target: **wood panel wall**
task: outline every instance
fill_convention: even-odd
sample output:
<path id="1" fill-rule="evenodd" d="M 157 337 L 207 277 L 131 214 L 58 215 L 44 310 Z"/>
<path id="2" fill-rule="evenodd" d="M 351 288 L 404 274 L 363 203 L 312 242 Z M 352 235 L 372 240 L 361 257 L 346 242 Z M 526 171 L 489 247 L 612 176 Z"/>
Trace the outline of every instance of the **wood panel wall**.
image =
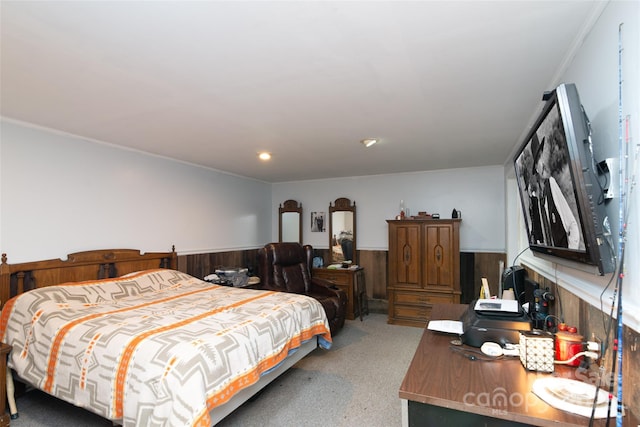
<path id="1" fill-rule="evenodd" d="M 492 295 L 498 295 L 502 272 L 500 268 L 500 261 L 506 266 L 506 253 L 461 252 L 461 303 L 467 304 L 478 298 L 482 284 L 482 278 L 486 278 L 489 284 L 490 290 Z"/>
<path id="2" fill-rule="evenodd" d="M 178 256 L 178 270 L 202 279 L 209 274 L 214 273 L 216 268 L 223 267 L 245 267 L 249 269 L 249 274 L 257 274 L 257 248 L 250 250 L 246 250 L 212 253 L 181 255 Z"/>
<path id="3" fill-rule="evenodd" d="M 506 261 L 506 256 L 502 253 L 480 253 L 462 252 L 461 257 L 461 274 L 462 302 L 466 304 L 478 296 L 482 277 L 487 277 L 492 291 L 496 295 L 500 280 L 499 261 Z M 257 249 L 215 253 L 184 255 L 178 256 L 178 269 L 194 276 L 201 278 L 213 272 L 219 267 L 247 267 L 251 273 L 257 274 Z M 377 301 L 387 301 L 387 280 L 388 250 L 358 250 L 358 263 L 364 268 L 367 293 L 369 299 Z M 314 249 L 314 256 L 321 256 L 325 261 L 326 266 L 328 263 L 328 249 Z"/>
<path id="4" fill-rule="evenodd" d="M 358 264 L 365 269 L 365 283 L 369 299 L 382 299 L 386 300 L 387 264 L 387 251 L 367 251 L 357 250 Z M 319 256 L 323 258 L 325 266 L 329 264 L 329 249 L 314 249 L 314 256 Z"/>
<path id="5" fill-rule="evenodd" d="M 386 290 L 387 284 L 387 279 L 388 251 L 376 250 L 378 251 L 359 251 L 359 264 L 364 268 L 367 292 L 367 295 L 371 298 L 377 300 L 387 300 L 387 294 Z"/>

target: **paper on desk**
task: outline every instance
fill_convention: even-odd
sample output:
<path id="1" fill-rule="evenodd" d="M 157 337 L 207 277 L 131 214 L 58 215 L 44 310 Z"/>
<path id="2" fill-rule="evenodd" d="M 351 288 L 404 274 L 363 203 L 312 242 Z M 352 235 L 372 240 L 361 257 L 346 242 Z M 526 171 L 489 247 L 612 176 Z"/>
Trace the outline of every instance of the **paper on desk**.
<path id="1" fill-rule="evenodd" d="M 428 324 L 427 329 L 435 331 L 455 334 L 459 335 L 463 335 L 463 324 L 461 321 L 447 320 L 431 320 Z"/>

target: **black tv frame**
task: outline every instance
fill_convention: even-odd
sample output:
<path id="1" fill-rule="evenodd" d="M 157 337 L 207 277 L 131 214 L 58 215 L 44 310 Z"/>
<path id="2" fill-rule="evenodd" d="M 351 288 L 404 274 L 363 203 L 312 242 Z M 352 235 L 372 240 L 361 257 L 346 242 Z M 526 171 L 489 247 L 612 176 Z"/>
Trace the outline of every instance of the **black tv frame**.
<path id="1" fill-rule="evenodd" d="M 599 177 L 598 164 L 594 159 L 589 122 L 580 101 L 576 86 L 572 84 L 563 84 L 545 95 L 546 102 L 541 113 L 514 157 L 514 164 L 529 246 L 535 255 L 541 255 L 547 259 L 561 263 L 565 260 L 595 267 L 601 276 L 615 270 L 615 260 L 607 211 L 605 193 Z M 575 247 L 575 240 L 567 239 L 573 242 L 574 247 L 555 244 L 549 234 L 541 235 L 536 221 L 535 206 L 539 201 L 534 200 L 532 190 L 539 175 L 533 171 L 537 148 L 548 143 L 553 151 L 547 166 L 552 171 L 551 175 L 557 183 L 578 225 L 579 241 Z"/>

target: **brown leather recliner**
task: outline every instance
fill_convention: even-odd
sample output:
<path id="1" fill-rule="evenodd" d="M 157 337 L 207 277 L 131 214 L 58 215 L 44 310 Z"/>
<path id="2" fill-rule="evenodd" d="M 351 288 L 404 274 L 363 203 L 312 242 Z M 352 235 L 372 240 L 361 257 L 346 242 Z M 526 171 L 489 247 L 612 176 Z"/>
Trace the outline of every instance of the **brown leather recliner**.
<path id="1" fill-rule="evenodd" d="M 314 298 L 321 303 L 327 316 L 332 336 L 336 334 L 343 326 L 345 321 L 347 297 L 345 292 L 336 287 L 332 282 L 311 276 L 311 269 L 313 254 L 313 248 L 309 245 L 302 246 L 301 244 L 293 242 L 285 242 L 283 243 L 271 243 L 258 250 L 258 266 L 262 289 L 303 294 Z"/>

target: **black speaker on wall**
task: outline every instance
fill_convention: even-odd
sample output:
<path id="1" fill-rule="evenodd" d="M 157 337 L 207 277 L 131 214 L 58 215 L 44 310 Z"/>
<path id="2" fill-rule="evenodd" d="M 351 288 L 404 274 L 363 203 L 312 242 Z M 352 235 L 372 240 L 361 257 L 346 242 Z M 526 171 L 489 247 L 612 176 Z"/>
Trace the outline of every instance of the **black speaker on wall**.
<path id="1" fill-rule="evenodd" d="M 521 305 L 527 302 L 526 296 L 525 281 L 527 277 L 527 273 L 525 269 L 519 266 L 512 266 L 505 269 L 502 274 L 501 283 L 503 291 L 507 289 L 513 289 L 517 299 Z"/>
<path id="2" fill-rule="evenodd" d="M 471 252 L 460 252 L 460 277 L 461 293 L 460 302 L 463 304 L 469 304 L 475 299 L 476 299 L 480 289 L 475 287 L 475 254 Z"/>

